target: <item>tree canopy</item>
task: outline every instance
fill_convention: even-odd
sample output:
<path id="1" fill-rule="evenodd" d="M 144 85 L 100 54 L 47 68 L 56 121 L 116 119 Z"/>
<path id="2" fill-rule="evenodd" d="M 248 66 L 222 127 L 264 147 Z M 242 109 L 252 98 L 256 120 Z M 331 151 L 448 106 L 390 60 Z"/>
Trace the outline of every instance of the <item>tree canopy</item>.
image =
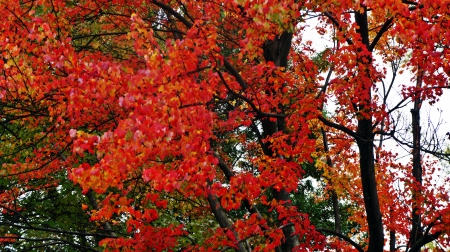
<path id="1" fill-rule="evenodd" d="M 448 137 L 430 122 L 431 118 L 421 118 L 421 106 L 436 103 L 449 85 L 450 65 L 450 1 L 417 1 L 401 0 L 367 1 L 157 0 L 31 0 L 27 1 L 2 1 L 0 5 L 0 162 L 0 244 L 8 251 L 355 251 L 444 251 L 450 247 L 449 163 Z M 400 160 L 392 142 L 407 150 L 408 161 Z"/>

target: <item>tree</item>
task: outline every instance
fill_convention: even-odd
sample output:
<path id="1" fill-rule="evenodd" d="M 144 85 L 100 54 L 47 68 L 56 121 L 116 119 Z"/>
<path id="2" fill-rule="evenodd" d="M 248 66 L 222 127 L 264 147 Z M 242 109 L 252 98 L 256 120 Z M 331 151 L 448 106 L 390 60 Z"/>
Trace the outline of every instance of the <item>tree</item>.
<path id="1" fill-rule="evenodd" d="M 3 75 L 0 82 L 2 141 L 2 185 L 2 219 L 33 215 L 33 223 L 23 222 L 14 233 L 4 229 L 3 242 L 20 249 L 19 240 L 39 241 L 45 233 L 57 229 L 65 238 L 50 236 L 50 241 L 61 242 L 76 250 L 140 251 L 181 249 L 195 251 L 217 250 L 258 251 L 303 251 L 333 249 L 364 251 L 383 251 L 388 229 L 391 251 L 404 247 L 409 251 L 416 251 L 432 241 L 445 248 L 449 245 L 449 196 L 444 185 L 433 184 L 433 176 L 439 173 L 439 163 L 426 159 L 425 153 L 449 161 L 449 156 L 441 146 L 429 146 L 421 133 L 419 114 L 422 102 L 434 103 L 448 86 L 448 3 L 403 1 L 247 1 L 243 0 L 181 1 L 40 0 L 28 2 L 1 3 L 2 24 L 1 42 Z M 70 208 L 83 223 L 69 222 L 51 209 L 45 201 L 53 197 L 62 203 L 70 199 Z M 383 144 L 391 139 L 412 150 L 412 162 L 407 164 L 396 161 L 396 154 Z M 332 41 L 331 48 L 317 50 L 305 29 L 312 24 L 318 33 Z M 411 132 L 400 128 L 396 115 L 409 103 L 413 103 Z M 303 176 L 313 176 L 319 209 L 309 208 L 312 197 Z M 334 226 L 317 222 L 317 213 L 327 213 L 328 205 Z M 413 73 L 415 84 L 397 82 L 396 77 L 403 72 Z M 399 102 L 391 98 L 398 89 L 402 93 Z M 55 219 L 55 223 L 45 223 L 44 215 Z M 8 220 L 1 225 L 12 228 L 15 222 Z M 30 205 L 35 206 L 45 212 L 30 211 Z M 82 215 L 85 210 L 89 213 L 89 224 Z M 42 225 L 55 225 L 43 231 Z M 391 65 L 390 78 L 385 68 Z M 336 107 L 328 106 L 331 99 Z"/>

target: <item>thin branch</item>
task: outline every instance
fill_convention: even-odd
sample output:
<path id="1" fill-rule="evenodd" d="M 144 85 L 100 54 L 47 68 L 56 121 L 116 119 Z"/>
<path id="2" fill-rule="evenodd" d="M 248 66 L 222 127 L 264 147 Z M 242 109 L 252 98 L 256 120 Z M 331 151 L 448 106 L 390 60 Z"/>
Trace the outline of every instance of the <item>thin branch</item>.
<path id="1" fill-rule="evenodd" d="M 16 223 L 2 221 L 1 223 L 0 221 L 0 226 L 7 226 L 14 227 L 22 229 L 43 231 L 55 233 L 64 234 L 76 235 L 87 236 L 95 237 L 110 238 L 116 238 L 114 237 L 106 234 L 96 233 L 88 233 L 72 231 L 62 230 L 61 229 L 47 228 L 32 226 L 26 226 L 15 224 Z"/>
<path id="2" fill-rule="evenodd" d="M 193 24 L 176 11 L 169 6 L 163 3 L 154 0 L 153 3 L 154 4 L 159 7 L 163 9 L 175 17 L 181 22 L 188 28 L 194 27 L 193 26 Z M 239 73 L 231 64 L 226 58 L 223 58 L 224 65 L 226 70 L 227 70 L 235 77 L 237 81 L 241 86 L 242 89 L 244 90 L 248 87 L 242 77 Z"/>
<path id="3" fill-rule="evenodd" d="M 320 228 L 315 230 L 322 233 L 329 233 L 338 237 L 339 238 L 340 238 L 351 244 L 356 249 L 360 252 L 364 252 L 364 250 L 362 247 L 347 236 L 333 230 L 331 230 L 323 228 Z"/>
<path id="4" fill-rule="evenodd" d="M 408 104 L 402 104 L 405 102 L 410 98 L 408 97 L 404 99 L 402 99 L 399 103 L 398 102 L 396 106 L 388 111 L 387 114 L 389 114 L 398 109 L 400 109 L 406 106 Z"/>
<path id="5" fill-rule="evenodd" d="M 59 244 L 62 245 L 67 244 L 80 249 L 87 250 L 95 252 L 99 251 L 94 249 L 93 248 L 77 244 L 67 240 L 56 238 L 39 238 L 41 239 L 22 237 L 4 236 L 0 236 L 0 238 L 11 239 L 16 239 L 28 241 L 37 242 L 52 241 L 56 241 L 53 243 L 44 243 L 43 245 L 37 246 L 33 246 L 33 248 L 44 247 L 46 247 L 50 245 L 55 245 Z"/>
<path id="6" fill-rule="evenodd" d="M 393 75 L 387 90 L 386 89 L 385 83 L 382 78 L 381 81 L 383 85 L 383 105 L 387 105 L 387 100 L 394 85 L 394 83 L 397 77 L 398 67 L 398 66 L 394 65 L 397 63 L 391 62 L 392 74 Z"/>
<path id="7" fill-rule="evenodd" d="M 29 33 L 30 31 L 28 27 L 20 17 L 15 13 L 7 7 L 4 8 L 9 11 L 19 22 L 22 26 L 23 27 L 24 27 Z"/>
<path id="8" fill-rule="evenodd" d="M 338 20 L 334 17 L 333 16 L 331 12 L 326 11 L 326 12 L 322 13 L 327 17 L 328 17 L 337 28 L 341 31 L 342 31 L 342 29 Z M 354 44 L 353 43 L 351 39 L 350 38 L 346 38 L 347 43 L 350 45 Z"/>
<path id="9" fill-rule="evenodd" d="M 450 154 L 436 151 L 431 151 L 427 149 L 421 147 L 420 150 L 426 153 L 434 156 L 440 159 L 447 160 L 445 161 L 450 161 Z M 394 135 L 394 131 L 392 131 L 387 135 L 389 135 L 398 143 L 412 149 L 413 147 L 413 145 L 401 140 Z"/>
<path id="10" fill-rule="evenodd" d="M 336 192 L 333 188 L 331 191 L 332 196 L 333 210 L 335 221 L 335 231 L 339 233 L 341 233 L 341 220 L 339 206 L 338 197 Z M 329 151 L 328 140 L 326 132 L 322 127 L 321 130 L 323 141 L 324 150 L 327 155 L 326 154 L 327 165 L 331 168 L 335 167 L 334 166 L 333 162 L 329 154 Z M 329 182 L 332 186 L 332 180 L 329 180 Z"/>
<path id="11" fill-rule="evenodd" d="M 53 157 L 49 158 L 51 159 L 47 161 L 42 164 L 43 165 L 38 166 L 38 167 L 23 171 L 14 173 L 10 173 L 6 175 L 0 176 L 0 178 L 5 178 L 23 174 L 30 172 L 36 171 L 41 169 L 45 167 L 52 162 L 60 157 L 69 147 L 72 143 L 73 142 L 70 142 L 60 151 Z"/>
<path id="12" fill-rule="evenodd" d="M 329 70 L 326 78 L 325 83 L 318 94 L 316 95 L 316 99 L 318 99 L 321 95 L 325 93 L 327 88 L 329 85 L 331 76 L 333 71 L 334 71 L 334 67 L 332 65 Z"/>
<path id="13" fill-rule="evenodd" d="M 106 36 L 125 35 L 128 33 L 126 32 L 112 32 L 108 33 L 92 34 L 88 34 L 72 37 L 72 40 L 76 40 L 80 39 L 89 38 L 93 37 L 93 38 L 97 37 Z"/>
<path id="14" fill-rule="evenodd" d="M 257 108 L 256 106 L 251 100 L 244 96 L 232 90 L 228 85 L 223 77 L 222 73 L 219 71 L 217 71 L 218 74 L 220 78 L 229 92 L 248 103 L 252 109 L 259 115 L 257 116 L 264 117 L 283 118 L 287 117 L 287 115 L 283 114 L 270 113 L 264 112 Z"/>
<path id="15" fill-rule="evenodd" d="M 15 210 L 10 208 L 5 205 L 1 204 L 3 205 L 0 205 L 0 207 L 14 214 L 15 215 L 19 216 L 19 217 L 21 221 L 22 222 L 26 224 L 27 226 L 32 227 L 32 226 L 28 221 L 26 217 L 19 212 Z"/>

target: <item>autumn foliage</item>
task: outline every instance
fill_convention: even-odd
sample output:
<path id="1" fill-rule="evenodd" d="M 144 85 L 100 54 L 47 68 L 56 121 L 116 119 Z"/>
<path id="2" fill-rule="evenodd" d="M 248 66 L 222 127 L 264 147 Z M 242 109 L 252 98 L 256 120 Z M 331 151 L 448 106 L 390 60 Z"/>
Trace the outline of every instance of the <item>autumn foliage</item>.
<path id="1" fill-rule="evenodd" d="M 0 133 L 0 244 L 14 251 L 45 247 L 70 251 L 350 251 L 419 250 L 424 247 L 436 251 L 449 249 L 450 217 L 447 164 L 450 157 L 436 131 L 429 135 L 420 118 L 421 104 L 434 104 L 449 85 L 450 1 L 308 1 L 212 0 L 208 1 L 46 0 L 29 1 L 2 1 L 0 5 Z M 410 158 L 400 160 L 392 147 L 393 141 L 407 149 Z"/>

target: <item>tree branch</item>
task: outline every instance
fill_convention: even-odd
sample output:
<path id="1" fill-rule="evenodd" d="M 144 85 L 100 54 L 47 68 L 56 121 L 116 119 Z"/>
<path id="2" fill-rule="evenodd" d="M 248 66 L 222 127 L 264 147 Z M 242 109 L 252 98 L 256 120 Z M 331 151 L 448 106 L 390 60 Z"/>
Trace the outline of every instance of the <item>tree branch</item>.
<path id="1" fill-rule="evenodd" d="M 342 31 L 342 29 L 340 25 L 338 20 L 334 17 L 333 16 L 331 12 L 327 11 L 326 11 L 322 13 L 324 14 L 324 15 L 329 18 L 332 22 L 339 30 L 340 31 Z M 347 43 L 350 45 L 354 44 L 353 43 L 351 39 L 350 38 L 346 38 Z"/>
<path id="2" fill-rule="evenodd" d="M 194 25 L 186 19 L 179 13 L 173 9 L 169 6 L 165 4 L 158 1 L 153 0 L 152 3 L 164 10 L 166 11 L 175 17 L 184 24 L 187 28 L 190 28 Z"/>
<path id="3" fill-rule="evenodd" d="M 95 237 L 108 238 L 116 238 L 114 237 L 106 234 L 96 233 L 88 233 L 72 231 L 50 228 L 45 228 L 33 226 L 24 226 L 16 224 L 15 223 L 2 221 L 1 223 L 0 221 L 0 225 L 14 227 L 24 229 L 28 229 L 55 233 L 66 234 L 76 235 L 87 236 Z"/>
<path id="4" fill-rule="evenodd" d="M 243 91 L 248 88 L 247 84 L 245 82 L 242 77 L 239 73 L 229 61 L 225 58 L 223 58 L 225 69 L 231 74 L 235 77 L 236 81 L 238 82 L 241 87 Z"/>
<path id="5" fill-rule="evenodd" d="M 426 153 L 434 156 L 441 159 L 448 161 L 450 161 L 450 154 L 444 153 L 443 152 L 431 151 L 422 147 L 421 146 L 420 150 Z M 390 134 L 387 134 L 392 137 L 397 143 L 407 146 L 407 147 L 412 149 L 413 147 L 414 146 L 410 144 L 401 140 L 395 136 L 393 131 L 392 130 Z"/>
<path id="6" fill-rule="evenodd" d="M 225 175 L 229 182 L 234 175 L 232 171 L 222 158 L 220 156 L 218 153 L 214 153 L 219 162 L 218 165 L 219 167 Z M 247 200 L 249 199 L 244 199 L 242 202 L 249 212 L 253 214 L 256 214 L 258 220 L 262 220 L 263 218 L 258 209 L 252 204 Z M 263 230 L 267 230 L 269 226 L 265 225 L 261 227 Z"/>
<path id="7" fill-rule="evenodd" d="M 386 21 L 381 28 L 372 42 L 369 47 L 369 51 L 372 52 L 374 48 L 382 36 L 392 25 L 393 21 L 393 17 L 392 17 L 387 20 Z"/>
<path id="8" fill-rule="evenodd" d="M 443 233 L 440 231 L 433 234 L 430 234 L 422 236 L 408 251 L 409 252 L 420 252 L 422 247 L 428 243 L 434 241 Z"/>
<path id="9" fill-rule="evenodd" d="M 331 189 L 333 207 L 333 211 L 335 220 L 335 231 L 339 233 L 341 233 L 341 221 L 339 205 L 338 198 L 336 191 L 333 189 Z M 322 127 L 321 129 L 324 149 L 325 153 L 329 154 L 329 152 L 328 139 L 325 131 Z M 330 168 L 333 168 L 334 166 L 333 162 L 330 156 L 328 154 L 326 157 L 327 163 Z M 332 184 L 331 179 L 330 182 L 331 186 Z"/>
<path id="10" fill-rule="evenodd" d="M 257 116 L 264 117 L 283 118 L 287 117 L 287 115 L 283 114 L 270 113 L 264 112 L 257 108 L 256 106 L 251 100 L 244 96 L 236 92 L 230 88 L 223 77 L 222 73 L 219 71 L 217 71 L 218 74 L 220 78 L 229 92 L 248 103 L 252 109 L 259 115 Z"/>
<path id="11" fill-rule="evenodd" d="M 331 76 L 333 71 L 334 71 L 334 67 L 332 66 L 331 66 L 327 74 L 327 76 L 325 80 L 325 83 L 319 92 L 316 96 L 316 99 L 320 98 L 321 95 L 325 93 L 329 85 Z"/>
<path id="12" fill-rule="evenodd" d="M 99 208 L 95 198 L 92 191 L 93 190 L 89 190 L 86 194 L 86 198 L 87 197 L 89 202 L 93 208 L 93 209 L 98 210 Z M 112 237 L 116 238 L 118 237 L 112 229 L 109 223 L 108 222 L 104 222 L 103 221 L 102 226 L 107 233 Z"/>
<path id="13" fill-rule="evenodd" d="M 318 119 L 326 125 L 333 128 L 337 129 L 345 133 L 346 133 L 356 139 L 359 138 L 357 134 L 355 132 L 344 126 L 339 124 L 337 124 L 328 120 L 322 116 L 319 116 Z"/>
<path id="14" fill-rule="evenodd" d="M 93 34 L 87 34 L 74 37 L 72 37 L 72 40 L 76 40 L 85 38 L 89 38 L 93 37 L 93 38 L 97 37 L 106 36 L 125 35 L 128 33 L 126 32 L 113 32 L 109 33 Z"/>
<path id="15" fill-rule="evenodd" d="M 221 228 L 227 229 L 231 231 L 232 232 L 237 243 L 237 250 L 240 252 L 244 252 L 248 250 L 246 250 L 244 242 L 240 240 L 238 235 L 236 231 L 235 231 L 226 214 L 224 209 L 222 207 L 216 195 L 214 195 L 209 192 L 207 196 L 207 199 L 210 205 L 210 207 L 215 217 Z"/>
<path id="16" fill-rule="evenodd" d="M 93 249 L 93 248 L 77 244 L 67 240 L 56 238 L 39 238 L 41 239 L 22 237 L 21 237 L 1 236 L 0 237 L 0 238 L 11 239 L 25 240 L 26 241 L 36 242 L 55 241 L 55 242 L 50 244 L 46 243 L 42 245 L 38 246 L 33 246 L 33 248 L 42 247 L 46 247 L 49 245 L 63 244 L 61 245 L 67 244 L 72 246 L 83 250 L 84 251 L 89 251 L 98 252 L 98 250 Z"/>
<path id="17" fill-rule="evenodd" d="M 349 237 L 342 234 L 333 230 L 331 230 L 323 228 L 320 228 L 315 230 L 322 233 L 329 233 L 338 237 L 339 238 L 340 238 L 351 244 L 356 249 L 360 252 L 364 252 L 363 248 L 358 244 L 351 239 Z"/>

